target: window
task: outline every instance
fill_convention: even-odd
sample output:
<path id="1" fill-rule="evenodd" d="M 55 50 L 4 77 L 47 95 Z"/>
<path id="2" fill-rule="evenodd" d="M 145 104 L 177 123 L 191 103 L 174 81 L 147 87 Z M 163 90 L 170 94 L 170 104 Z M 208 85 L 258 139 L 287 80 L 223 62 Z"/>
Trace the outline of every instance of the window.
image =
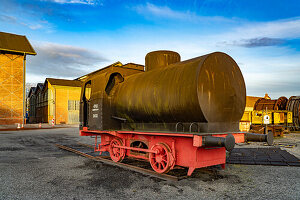
<path id="1" fill-rule="evenodd" d="M 68 100 L 68 109 L 69 111 L 74 110 L 79 110 L 80 101 L 78 100 Z"/>
<path id="2" fill-rule="evenodd" d="M 80 110 L 80 102 L 81 101 L 77 100 L 75 102 L 75 110 Z"/>
<path id="3" fill-rule="evenodd" d="M 52 100 L 53 100 L 53 93 L 52 89 L 48 89 L 49 93 L 49 99 Z"/>
<path id="4" fill-rule="evenodd" d="M 85 96 L 86 100 L 90 100 L 91 96 L 91 83 L 87 83 L 85 87 Z"/>
<path id="5" fill-rule="evenodd" d="M 73 100 L 68 100 L 68 110 L 74 110 L 75 109 L 74 102 Z"/>
<path id="6" fill-rule="evenodd" d="M 116 73 L 112 73 L 110 76 L 105 89 L 107 95 L 110 95 L 111 92 L 115 86 L 124 81 L 124 78 L 120 75 L 122 74 Z"/>

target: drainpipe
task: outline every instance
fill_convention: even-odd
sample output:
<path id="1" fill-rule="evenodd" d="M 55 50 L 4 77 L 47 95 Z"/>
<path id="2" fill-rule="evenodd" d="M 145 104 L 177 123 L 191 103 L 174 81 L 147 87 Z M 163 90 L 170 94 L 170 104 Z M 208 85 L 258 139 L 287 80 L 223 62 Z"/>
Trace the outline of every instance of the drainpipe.
<path id="1" fill-rule="evenodd" d="M 26 76 L 25 78 L 26 74 L 26 55 L 24 52 L 23 68 L 23 124 L 22 122 L 23 126 L 26 122 L 26 103 L 27 105 L 26 98 Z"/>
<path id="2" fill-rule="evenodd" d="M 54 111 L 53 109 L 54 113 L 53 111 L 54 124 L 56 124 L 56 90 L 53 86 L 54 91 L 53 96 L 53 101 L 54 99 L 53 103 L 54 101 L 53 106 L 53 107 Z"/>

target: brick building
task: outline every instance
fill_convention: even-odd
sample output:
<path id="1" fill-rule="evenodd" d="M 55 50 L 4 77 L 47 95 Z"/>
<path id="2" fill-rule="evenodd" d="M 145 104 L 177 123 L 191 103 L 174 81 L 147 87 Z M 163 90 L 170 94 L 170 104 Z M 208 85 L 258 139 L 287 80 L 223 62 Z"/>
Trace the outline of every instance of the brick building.
<path id="1" fill-rule="evenodd" d="M 26 62 L 26 55 L 36 55 L 36 53 L 27 39 L 26 36 L 17 35 L 8 33 L 0 32 L 0 125 L 6 125 L 25 122 L 26 105 L 25 94 L 25 84 Z"/>

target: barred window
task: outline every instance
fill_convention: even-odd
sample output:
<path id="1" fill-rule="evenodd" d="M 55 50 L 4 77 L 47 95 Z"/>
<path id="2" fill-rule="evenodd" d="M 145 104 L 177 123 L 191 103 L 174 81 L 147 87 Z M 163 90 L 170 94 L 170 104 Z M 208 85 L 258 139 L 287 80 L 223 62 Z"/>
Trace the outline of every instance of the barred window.
<path id="1" fill-rule="evenodd" d="M 79 110 L 80 108 L 80 101 L 79 100 L 75 100 L 75 110 Z"/>
<path id="2" fill-rule="evenodd" d="M 79 110 L 80 104 L 79 100 L 68 100 L 68 110 Z"/>

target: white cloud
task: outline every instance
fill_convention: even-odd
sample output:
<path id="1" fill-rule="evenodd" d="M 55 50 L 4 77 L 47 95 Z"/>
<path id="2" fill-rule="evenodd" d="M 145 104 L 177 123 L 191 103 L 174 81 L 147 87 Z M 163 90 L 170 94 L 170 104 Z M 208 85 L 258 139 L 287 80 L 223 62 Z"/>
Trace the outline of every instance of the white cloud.
<path id="1" fill-rule="evenodd" d="M 146 3 L 146 5 L 141 5 L 137 6 L 134 8 L 137 12 L 138 13 L 147 17 L 152 17 L 154 16 L 162 18 L 166 18 L 170 19 L 187 21 L 194 22 L 206 21 L 210 22 L 213 21 L 230 22 L 233 20 L 219 16 L 200 16 L 193 12 L 187 11 L 183 11 L 185 12 L 173 10 L 170 8 L 166 6 L 157 6 L 153 4 L 149 3 Z"/>
<path id="2" fill-rule="evenodd" d="M 121 41 L 117 41 L 120 48 L 119 52 L 112 48 L 106 48 L 106 54 L 110 59 L 112 55 L 116 58 L 112 60 L 119 60 L 124 63 L 129 62 L 134 62 L 144 64 L 144 57 L 149 51 L 160 50 L 172 50 L 180 53 L 182 60 L 190 59 L 196 57 L 216 51 L 221 51 L 226 53 L 232 57 L 239 65 L 244 76 L 248 95 L 261 96 L 268 92 L 272 98 L 276 98 L 282 96 L 300 95 L 300 81 L 299 77 L 300 71 L 300 57 L 298 53 L 286 47 L 281 47 L 269 46 L 257 48 L 246 48 L 238 46 L 224 46 L 216 47 L 216 42 L 219 38 L 216 34 L 214 38 L 210 38 L 206 40 L 202 36 L 198 38 L 190 37 L 184 37 L 177 40 L 164 38 L 165 40 L 158 38 L 153 38 L 149 41 L 140 42 L 130 41 L 130 44 Z M 126 52 L 121 50 L 126 48 Z"/>
<path id="3" fill-rule="evenodd" d="M 43 28 L 44 27 L 40 24 L 36 24 L 32 25 L 28 25 L 28 26 L 30 29 L 35 30 Z"/>
<path id="4" fill-rule="evenodd" d="M 290 39 L 295 38 L 300 38 L 300 17 L 289 18 L 280 20 L 264 22 L 251 22 L 247 21 L 237 18 L 227 18 L 220 16 L 202 16 L 197 13 L 189 11 L 182 11 L 174 10 L 167 6 L 159 6 L 149 3 L 144 4 L 146 5 L 140 5 L 135 7 L 136 12 L 147 17 L 152 20 L 156 20 L 155 17 L 168 19 L 178 20 L 192 22 L 221 22 L 225 25 L 229 23 L 235 28 L 227 29 L 226 33 L 212 34 L 207 38 L 217 38 L 217 42 L 221 40 L 231 44 L 230 41 L 233 41 L 237 43 L 241 40 L 261 38 L 280 38 Z"/>
<path id="5" fill-rule="evenodd" d="M 224 45 L 249 47 L 272 46 L 280 45 L 284 43 L 284 39 L 289 39 L 300 38 L 300 17 L 291 18 L 273 21 L 263 22 L 251 22 L 237 18 L 227 18 L 220 16 L 202 16 L 195 12 L 174 10 L 166 6 L 158 6 L 147 2 L 145 5 L 141 5 L 134 7 L 137 13 L 146 17 L 151 20 L 161 20 L 162 18 L 166 19 L 177 20 L 193 23 L 204 22 L 208 23 L 221 22 L 223 27 L 227 27 L 226 29 L 222 29 L 222 32 L 216 33 L 216 31 L 205 35 L 205 40 L 210 41 L 214 44 L 220 45 L 220 46 Z M 189 35 L 197 39 L 201 39 L 203 36 L 200 31 L 198 26 L 189 28 Z M 192 36 L 192 35 L 191 31 L 195 34 Z"/>
<path id="6" fill-rule="evenodd" d="M 293 18 L 281 20 L 267 22 L 253 23 L 247 24 L 239 27 L 234 31 L 235 35 L 239 35 L 239 37 L 244 37 L 251 38 L 262 37 L 283 38 L 299 38 L 300 36 L 300 17 L 296 17 L 298 18 Z"/>
<path id="7" fill-rule="evenodd" d="M 247 94 L 253 96 L 261 96 L 265 93 L 270 94 L 271 98 L 277 98 L 283 96 L 300 95 L 300 81 L 299 77 L 300 71 L 300 60 L 299 55 L 290 55 L 274 56 L 270 57 L 262 55 L 261 57 L 250 55 L 246 55 L 239 57 L 237 57 L 236 61 L 240 61 L 244 63 L 239 65 L 244 76 L 247 88 Z M 265 48 L 266 52 L 272 50 L 271 48 Z"/>
<path id="8" fill-rule="evenodd" d="M 0 21 L 5 23 L 9 23 L 10 24 L 23 26 L 28 28 L 32 30 L 44 30 L 52 32 L 53 30 L 53 25 L 48 22 L 49 21 L 43 20 L 36 20 L 32 21 L 18 18 L 19 17 L 8 15 L 0 14 Z"/>
<path id="9" fill-rule="evenodd" d="M 36 79 L 44 79 L 44 77 L 65 77 L 73 78 L 78 77 L 97 69 L 96 65 L 100 64 L 105 61 L 108 61 L 104 57 L 97 52 L 89 49 L 78 47 L 66 45 L 62 45 L 53 43 L 47 43 L 33 42 L 33 46 L 38 55 L 28 58 L 27 66 L 27 71 L 29 75 L 34 81 L 28 79 L 28 82 L 36 82 Z M 35 77 L 38 76 L 39 78 Z"/>
<path id="10" fill-rule="evenodd" d="M 215 39 L 214 40 L 217 44 L 221 46 L 223 45 L 251 47 L 258 46 L 256 47 L 263 46 L 270 46 L 271 42 L 274 45 L 284 43 L 284 40 L 291 39 L 296 39 L 300 38 L 300 16 L 295 18 L 291 18 L 282 20 L 271 21 L 267 22 L 248 22 L 241 25 L 237 27 L 233 28 L 225 33 L 221 34 L 215 34 L 208 37 Z"/>
<path id="11" fill-rule="evenodd" d="M 98 0 L 47 0 L 45 1 L 50 1 L 55 3 L 64 4 L 79 4 L 94 5 L 99 4 L 101 5 L 102 3 Z M 41 0 L 44 1 L 46 0 Z"/>

